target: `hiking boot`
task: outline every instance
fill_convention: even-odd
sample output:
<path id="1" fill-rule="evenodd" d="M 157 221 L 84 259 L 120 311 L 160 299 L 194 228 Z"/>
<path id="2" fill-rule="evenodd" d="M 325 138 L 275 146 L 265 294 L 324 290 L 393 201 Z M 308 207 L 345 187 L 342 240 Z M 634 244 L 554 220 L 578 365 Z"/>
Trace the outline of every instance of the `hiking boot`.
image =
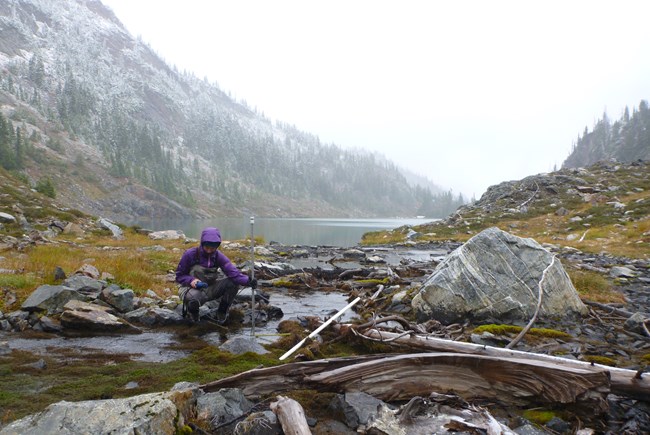
<path id="1" fill-rule="evenodd" d="M 191 321 L 195 323 L 199 321 L 199 311 L 200 305 L 198 300 L 193 299 L 193 300 L 188 301 L 188 313 Z"/>
<path id="2" fill-rule="evenodd" d="M 220 325 L 224 325 L 227 321 L 229 316 L 227 310 L 226 312 L 218 311 L 217 310 L 215 317 L 215 321 Z"/>

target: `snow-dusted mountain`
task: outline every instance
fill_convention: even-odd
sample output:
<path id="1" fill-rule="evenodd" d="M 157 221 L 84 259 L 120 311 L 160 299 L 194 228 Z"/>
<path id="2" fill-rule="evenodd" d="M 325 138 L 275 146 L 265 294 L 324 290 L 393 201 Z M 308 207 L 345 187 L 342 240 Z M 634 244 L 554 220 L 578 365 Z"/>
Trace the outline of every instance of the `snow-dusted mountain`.
<path id="1" fill-rule="evenodd" d="M 333 144 L 322 144 L 316 135 L 303 132 L 287 123 L 274 123 L 242 104 L 234 101 L 216 85 L 169 66 L 143 42 L 132 37 L 112 12 L 98 0 L 1 0 L 0 5 L 0 113 L 9 124 L 11 139 L 0 143 L 2 166 L 25 175 L 33 185 L 45 178 L 52 181 L 59 201 L 84 211 L 124 220 L 155 216 L 168 217 L 199 215 L 239 215 L 245 210 L 263 216 L 414 216 L 425 198 L 431 198 L 430 186 L 412 187 L 396 165 L 369 152 L 344 150 Z"/>

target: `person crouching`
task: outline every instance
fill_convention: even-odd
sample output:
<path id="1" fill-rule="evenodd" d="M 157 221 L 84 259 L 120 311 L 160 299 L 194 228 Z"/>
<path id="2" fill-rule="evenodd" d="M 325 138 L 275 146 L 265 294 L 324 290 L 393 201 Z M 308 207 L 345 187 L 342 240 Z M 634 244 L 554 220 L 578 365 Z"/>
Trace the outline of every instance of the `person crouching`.
<path id="1" fill-rule="evenodd" d="M 220 299 L 216 317 L 218 323 L 223 324 L 227 321 L 229 308 L 236 296 L 240 286 L 249 286 L 254 290 L 257 286 L 257 280 L 251 279 L 234 265 L 225 254 L 218 250 L 221 243 L 221 235 L 219 229 L 214 227 L 207 227 L 202 232 L 199 246 L 188 249 L 183 253 L 176 270 L 176 281 L 179 285 L 179 295 L 183 303 L 183 317 L 189 315 L 191 322 L 199 322 L 199 307 L 209 301 Z M 224 273 L 225 278 L 218 279 L 218 268 Z"/>

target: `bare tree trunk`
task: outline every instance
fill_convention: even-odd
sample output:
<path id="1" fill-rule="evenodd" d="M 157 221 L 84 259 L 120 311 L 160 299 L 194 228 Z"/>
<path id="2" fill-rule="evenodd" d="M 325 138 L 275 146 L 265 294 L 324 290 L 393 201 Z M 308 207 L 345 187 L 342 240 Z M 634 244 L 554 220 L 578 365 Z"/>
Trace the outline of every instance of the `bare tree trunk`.
<path id="1" fill-rule="evenodd" d="M 414 354 L 337 359 L 288 364 L 245 372 L 201 386 L 204 391 L 215 391 L 221 388 L 239 387 L 247 397 L 268 394 L 277 394 L 295 389 L 309 389 L 332 392 L 363 391 L 385 401 L 408 400 L 416 396 L 427 396 L 433 392 L 453 392 L 466 399 L 486 398 L 506 404 L 525 405 L 544 403 L 586 403 L 594 411 L 601 410 L 606 406 L 604 398 L 609 391 L 609 376 L 605 370 L 565 367 L 547 362 L 454 353 L 420 353 Z"/>
<path id="2" fill-rule="evenodd" d="M 277 396 L 277 402 L 270 403 L 270 408 L 277 416 L 285 435 L 312 435 L 308 425 L 303 408 L 296 400 L 282 396 Z"/>
<path id="3" fill-rule="evenodd" d="M 360 335 L 373 339 L 382 341 L 389 340 L 391 344 L 405 345 L 414 349 L 430 351 L 458 352 L 467 354 L 493 356 L 505 359 L 515 358 L 529 360 L 546 361 L 557 366 L 579 368 L 590 370 L 603 370 L 608 372 L 611 378 L 611 389 L 613 393 L 642 400 L 650 400 L 650 376 L 643 376 L 635 371 L 557 357 L 514 350 L 454 341 L 423 336 L 398 334 L 370 329 Z"/>

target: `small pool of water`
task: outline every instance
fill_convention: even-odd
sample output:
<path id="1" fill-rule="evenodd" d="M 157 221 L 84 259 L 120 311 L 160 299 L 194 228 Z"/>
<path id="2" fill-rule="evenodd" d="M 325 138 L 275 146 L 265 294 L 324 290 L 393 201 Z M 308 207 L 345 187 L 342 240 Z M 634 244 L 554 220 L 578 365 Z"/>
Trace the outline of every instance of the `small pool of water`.
<path id="1" fill-rule="evenodd" d="M 230 328 L 226 331 L 203 321 L 200 325 L 183 325 L 145 330 L 142 334 L 64 336 L 53 334 L 46 338 L 28 338 L 22 333 L 0 332 L 0 341 L 6 341 L 9 349 L 29 351 L 35 354 L 65 359 L 74 359 L 90 353 L 127 356 L 132 360 L 148 362 L 167 362 L 179 359 L 189 355 L 191 351 L 185 350 L 181 343 L 201 341 L 217 346 L 229 339 L 238 336 L 251 337 L 251 328 Z M 283 320 L 294 319 L 300 316 L 317 316 L 323 318 L 330 317 L 348 304 L 347 295 L 340 293 L 306 292 L 299 295 L 291 295 L 287 292 L 269 291 L 271 305 L 278 307 L 285 313 L 282 319 L 273 320 L 263 325 L 255 325 L 255 339 L 261 344 L 268 344 L 278 339 L 277 326 Z M 356 315 L 353 310 L 349 310 L 337 321 L 347 321 Z"/>

